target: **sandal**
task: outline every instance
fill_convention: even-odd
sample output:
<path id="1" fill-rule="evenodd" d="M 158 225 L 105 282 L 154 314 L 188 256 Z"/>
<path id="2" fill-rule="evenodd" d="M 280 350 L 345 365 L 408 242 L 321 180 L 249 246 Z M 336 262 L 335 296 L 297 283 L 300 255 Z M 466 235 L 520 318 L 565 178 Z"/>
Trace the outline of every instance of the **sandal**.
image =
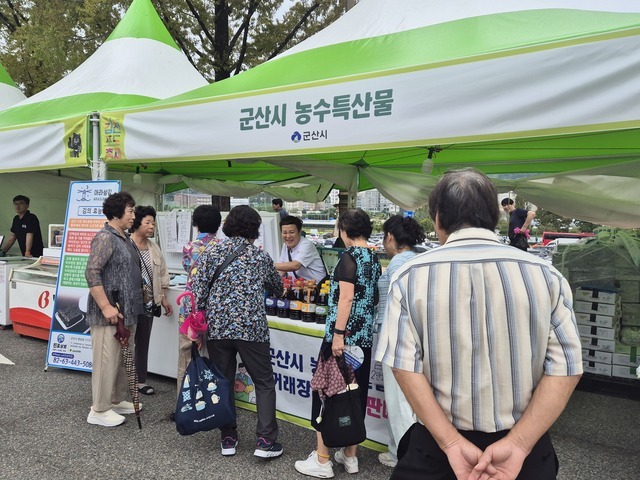
<path id="1" fill-rule="evenodd" d="M 140 387 L 139 386 L 138 391 L 141 393 L 145 395 L 153 395 L 155 392 L 154 388 L 148 385 L 145 385 Z"/>

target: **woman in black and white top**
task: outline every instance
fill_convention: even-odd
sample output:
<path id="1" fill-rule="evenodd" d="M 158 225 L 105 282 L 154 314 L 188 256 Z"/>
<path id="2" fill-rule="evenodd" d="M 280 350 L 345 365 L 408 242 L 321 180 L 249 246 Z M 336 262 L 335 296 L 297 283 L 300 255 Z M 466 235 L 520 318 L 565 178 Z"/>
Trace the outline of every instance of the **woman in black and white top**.
<path id="1" fill-rule="evenodd" d="M 168 316 L 172 315 L 173 309 L 166 296 L 166 292 L 169 282 L 169 277 L 166 263 L 159 247 L 155 242 L 148 240 L 155 235 L 155 228 L 156 210 L 150 206 L 137 206 L 135 212 L 135 219 L 131 229 L 131 238 L 136 246 L 140 258 L 143 288 L 143 300 L 145 304 L 145 311 L 139 316 L 135 339 L 136 346 L 135 355 L 135 361 L 138 378 L 138 388 L 141 393 L 148 395 L 155 393 L 153 387 L 146 385 L 148 352 L 154 312 L 159 316 L 160 306 L 164 307 L 164 314 Z"/>

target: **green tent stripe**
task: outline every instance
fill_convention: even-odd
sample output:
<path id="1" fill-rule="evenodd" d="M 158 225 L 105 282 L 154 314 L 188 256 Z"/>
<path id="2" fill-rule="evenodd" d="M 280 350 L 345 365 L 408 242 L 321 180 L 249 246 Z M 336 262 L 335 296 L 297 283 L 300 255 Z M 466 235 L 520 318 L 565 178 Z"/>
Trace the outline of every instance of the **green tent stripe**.
<path id="1" fill-rule="evenodd" d="M 134 0 L 124 16 L 107 40 L 114 40 L 120 38 L 143 38 L 155 40 L 163 43 L 177 50 L 180 50 L 158 15 L 150 0 Z"/>
<path id="2" fill-rule="evenodd" d="M 34 125 L 40 123 L 48 123 L 65 119 L 72 116 L 84 115 L 92 111 L 98 111 L 109 108 L 123 108 L 152 102 L 157 99 L 149 97 L 136 95 L 105 93 L 88 93 L 49 100 L 31 104 L 22 105 L 7 109 L 0 112 L 0 129 L 11 127 L 15 128 L 20 125 Z"/>
<path id="3" fill-rule="evenodd" d="M 3 83 L 16 88 L 18 87 L 9 75 L 5 68 L 0 63 L 0 83 Z"/>
<path id="4" fill-rule="evenodd" d="M 640 34 L 640 14 L 625 14 L 563 10 L 540 10 L 536 11 L 514 12 L 459 20 L 387 35 L 317 48 L 274 59 L 228 80 L 208 85 L 157 104 L 163 104 L 252 91 L 269 89 L 312 82 L 340 78 L 398 69 L 422 69 L 426 65 L 439 66 L 561 47 L 593 41 Z"/>

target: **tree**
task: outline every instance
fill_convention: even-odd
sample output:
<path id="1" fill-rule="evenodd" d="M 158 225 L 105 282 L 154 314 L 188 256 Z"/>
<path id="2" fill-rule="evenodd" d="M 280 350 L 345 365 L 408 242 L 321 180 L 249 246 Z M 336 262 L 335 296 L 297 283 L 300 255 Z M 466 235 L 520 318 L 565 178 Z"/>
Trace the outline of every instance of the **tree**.
<path id="1" fill-rule="evenodd" d="M 297 0 L 282 14 L 284 0 L 152 0 L 160 17 L 178 45 L 198 71 L 210 81 L 222 80 L 270 59 L 333 22 L 346 10 L 345 0 Z M 99 47 L 113 30 L 130 4 L 132 0 L 0 0 L 0 61 L 28 97 L 54 83 L 77 67 Z"/>

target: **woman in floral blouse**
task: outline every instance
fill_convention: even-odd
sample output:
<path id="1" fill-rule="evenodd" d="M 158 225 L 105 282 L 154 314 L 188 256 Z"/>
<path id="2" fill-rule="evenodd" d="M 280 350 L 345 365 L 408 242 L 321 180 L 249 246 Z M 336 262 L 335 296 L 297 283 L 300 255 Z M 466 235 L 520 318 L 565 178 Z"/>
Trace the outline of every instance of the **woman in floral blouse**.
<path id="1" fill-rule="evenodd" d="M 239 352 L 245 366 L 255 385 L 258 420 L 256 431 L 258 437 L 254 455 L 263 458 L 280 457 L 284 448 L 277 442 L 278 428 L 276 417 L 276 392 L 271 362 L 269 329 L 264 308 L 265 290 L 278 297 L 283 291 L 283 282 L 268 254 L 253 244 L 258 237 L 262 217 L 248 205 L 233 207 L 226 218 L 222 230 L 228 238 L 218 245 L 210 243 L 200 257 L 198 270 L 193 277 L 192 290 L 196 298 L 198 309 L 206 311 L 208 326 L 207 348 L 209 355 L 230 383 L 234 384 L 236 369 L 236 356 Z M 238 439 L 236 423 L 221 427 L 221 455 L 235 455 Z M 224 263 L 226 258 L 243 248 L 238 255 L 220 274 L 217 280 L 211 286 L 211 280 L 218 266 Z M 230 401 L 234 402 L 232 390 Z"/>
<path id="2" fill-rule="evenodd" d="M 340 215 L 338 222 L 340 235 L 346 247 L 335 268 L 331 278 L 331 287 L 329 299 L 329 312 L 326 323 L 324 340 L 319 353 L 326 359 L 331 355 L 340 356 L 346 352 L 363 362 L 354 372 L 359 388 L 363 415 L 366 411 L 373 338 L 374 316 L 374 307 L 378 300 L 377 282 L 381 274 L 381 267 L 376 254 L 368 247 L 367 240 L 372 232 L 372 225 L 367 213 L 358 208 L 348 210 Z M 332 478 L 334 474 L 329 449 L 324 445 L 321 433 L 317 432 L 317 447 L 306 460 L 294 462 L 297 471 L 306 475 L 319 478 Z M 338 450 L 334 457 L 336 462 L 343 465 L 347 473 L 357 473 L 359 470 L 355 444 Z M 320 414 L 321 402 L 318 393 L 314 390 L 312 398 L 311 424 L 316 430 L 319 426 L 316 420 Z"/>

